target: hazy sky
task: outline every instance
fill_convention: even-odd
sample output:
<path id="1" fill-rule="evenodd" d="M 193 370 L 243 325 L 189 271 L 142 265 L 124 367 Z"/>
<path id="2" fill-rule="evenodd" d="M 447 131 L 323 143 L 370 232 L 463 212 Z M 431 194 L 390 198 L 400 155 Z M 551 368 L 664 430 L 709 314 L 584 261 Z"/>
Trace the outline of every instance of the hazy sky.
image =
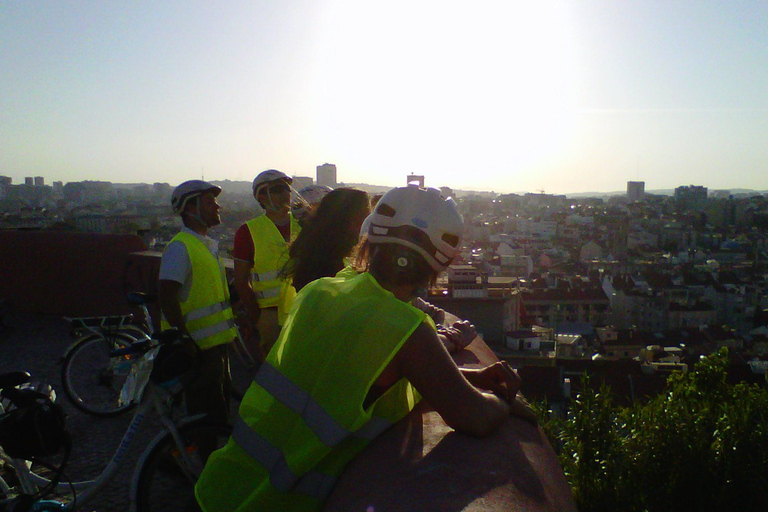
<path id="1" fill-rule="evenodd" d="M 401 186 L 410 172 L 426 175 L 428 185 L 479 190 L 569 192 L 625 190 L 627 180 L 645 181 L 647 190 L 694 184 L 716 189 L 745 188 L 768 189 L 768 1 L 646 0 L 501 1 L 497 2 L 324 0 L 108 2 L 19 0 L 0 3 L 0 173 L 20 183 L 24 176 L 43 176 L 50 181 L 178 182 L 192 178 L 250 180 L 261 170 L 274 167 L 293 175 L 314 176 L 317 164 L 336 163 L 339 181 Z"/>

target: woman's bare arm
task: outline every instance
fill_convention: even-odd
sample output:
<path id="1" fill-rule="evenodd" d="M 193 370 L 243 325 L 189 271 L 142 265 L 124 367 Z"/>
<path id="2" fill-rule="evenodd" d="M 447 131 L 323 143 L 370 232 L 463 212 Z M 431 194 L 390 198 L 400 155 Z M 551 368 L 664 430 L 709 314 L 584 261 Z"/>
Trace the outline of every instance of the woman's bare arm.
<path id="1" fill-rule="evenodd" d="M 509 414 L 509 406 L 504 400 L 490 392 L 483 392 L 471 384 L 455 364 L 431 327 L 423 323 L 417 328 L 398 353 L 393 361 L 401 376 L 407 378 L 434 409 L 440 414 L 447 424 L 458 431 L 480 437 L 488 435 L 497 429 Z"/>

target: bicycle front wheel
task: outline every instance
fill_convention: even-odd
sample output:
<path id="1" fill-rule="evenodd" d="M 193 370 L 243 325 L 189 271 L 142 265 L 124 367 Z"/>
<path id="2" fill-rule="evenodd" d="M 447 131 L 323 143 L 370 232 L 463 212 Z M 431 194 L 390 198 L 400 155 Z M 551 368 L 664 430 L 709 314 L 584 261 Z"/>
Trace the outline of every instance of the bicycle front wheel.
<path id="1" fill-rule="evenodd" d="M 194 499 L 194 486 L 211 452 L 226 445 L 232 430 L 228 425 L 211 423 L 202 419 L 178 428 L 180 442 L 169 432 L 155 445 L 147 456 L 139 473 L 134 498 L 137 510 L 142 512 L 181 511 Z"/>
<path id="2" fill-rule="evenodd" d="M 112 333 L 94 334 L 83 337 L 74 344 L 66 356 L 62 368 L 62 383 L 65 393 L 75 407 L 89 414 L 106 417 L 119 414 L 133 406 L 132 402 L 120 403 L 120 393 L 130 371 L 131 361 L 129 356 L 109 357 L 112 351 L 130 346 L 136 339 L 129 334 L 118 331 Z"/>

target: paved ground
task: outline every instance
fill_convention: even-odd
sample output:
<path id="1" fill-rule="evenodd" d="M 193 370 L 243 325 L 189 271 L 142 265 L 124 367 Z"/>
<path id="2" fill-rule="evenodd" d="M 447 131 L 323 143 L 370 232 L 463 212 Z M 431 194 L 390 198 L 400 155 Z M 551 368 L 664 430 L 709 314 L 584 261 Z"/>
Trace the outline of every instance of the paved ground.
<path id="1" fill-rule="evenodd" d="M 34 379 L 50 383 L 57 392 L 58 401 L 67 412 L 67 427 L 73 438 L 73 452 L 66 474 L 74 482 L 96 477 L 106 465 L 119 444 L 132 416 L 131 412 L 112 418 L 97 418 L 83 413 L 71 406 L 61 388 L 61 356 L 73 340 L 69 334 L 69 324 L 59 317 L 23 314 L 11 312 L 3 316 L 4 325 L 0 327 L 0 372 L 21 370 L 30 372 Z M 122 512 L 128 510 L 128 493 L 135 464 L 145 446 L 159 432 L 158 423 L 153 418 L 142 425 L 131 452 L 111 482 L 103 489 L 98 497 L 78 510 L 106 512 Z"/>

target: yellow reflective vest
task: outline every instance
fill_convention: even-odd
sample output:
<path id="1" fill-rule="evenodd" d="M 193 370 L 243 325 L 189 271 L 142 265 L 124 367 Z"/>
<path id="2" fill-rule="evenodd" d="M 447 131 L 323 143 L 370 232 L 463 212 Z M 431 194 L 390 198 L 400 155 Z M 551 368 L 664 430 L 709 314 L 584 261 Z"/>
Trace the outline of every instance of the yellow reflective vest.
<path id="1" fill-rule="evenodd" d="M 382 288 L 370 274 L 365 273 L 349 278 L 339 277 L 318 279 L 301 290 L 279 338 L 243 399 L 231 438 L 226 446 L 211 455 L 196 486 L 197 499 L 205 512 L 272 510 L 305 512 L 319 510 L 346 465 L 373 439 L 412 410 L 421 397 L 407 380 L 402 378 L 365 409 L 363 403 L 375 381 L 416 328 L 429 317 Z"/>
<path id="2" fill-rule="evenodd" d="M 191 286 L 188 297 L 180 303 L 186 329 L 202 350 L 233 341 L 237 333 L 233 314 L 230 304 L 230 297 L 223 263 L 210 252 L 203 242 L 190 233 L 180 232 L 170 242 L 182 242 L 186 247 L 192 268 Z M 170 324 L 163 318 L 160 324 L 163 330 L 170 328 Z"/>
<path id="3" fill-rule="evenodd" d="M 278 277 L 280 272 L 288 259 L 288 245 L 275 224 L 265 215 L 261 215 L 246 222 L 253 241 L 254 249 L 254 265 L 252 269 L 252 285 L 257 298 L 259 307 L 262 308 L 278 306 L 281 300 L 281 294 L 287 291 L 283 280 Z M 294 241 L 300 230 L 300 227 L 296 219 L 290 214 L 290 240 Z"/>

